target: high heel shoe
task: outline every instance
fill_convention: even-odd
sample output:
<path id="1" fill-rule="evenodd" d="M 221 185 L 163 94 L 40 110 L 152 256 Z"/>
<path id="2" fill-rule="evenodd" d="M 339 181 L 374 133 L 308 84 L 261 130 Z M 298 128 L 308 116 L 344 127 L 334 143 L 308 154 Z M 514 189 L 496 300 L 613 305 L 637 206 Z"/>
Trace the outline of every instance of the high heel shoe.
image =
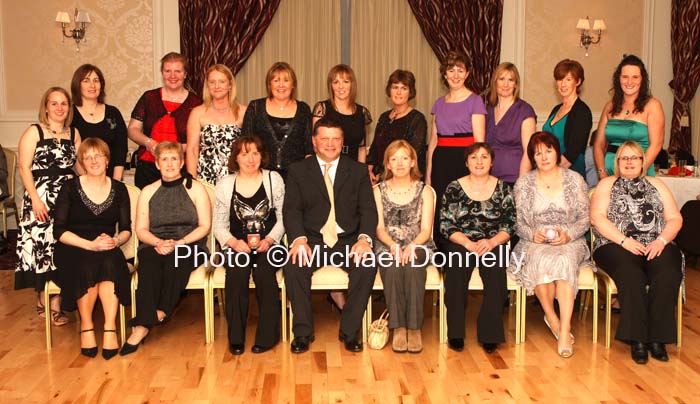
<path id="1" fill-rule="evenodd" d="M 335 301 L 330 293 L 329 292 L 326 296 L 326 299 L 329 304 L 330 302 L 331 307 L 331 311 L 333 311 L 333 309 L 337 310 L 339 314 L 342 314 L 342 310 Z"/>
<path id="2" fill-rule="evenodd" d="M 560 357 L 567 359 L 572 357 L 573 355 L 573 341 L 571 341 L 571 345 L 567 347 L 562 347 L 558 345 L 557 347 L 557 351 Z"/>
<path id="3" fill-rule="evenodd" d="M 559 340 L 559 336 L 557 331 L 556 333 L 551 327 L 545 315 L 544 317 L 544 321 L 546 325 L 557 341 Z M 571 340 L 572 345 L 575 344 L 575 339 L 573 334 L 569 332 L 569 336 Z"/>
<path id="4" fill-rule="evenodd" d="M 137 351 L 139 346 L 140 345 L 144 345 L 145 341 L 150 334 L 150 328 L 147 328 L 149 331 L 139 342 L 133 345 L 127 342 L 125 342 L 119 353 L 120 356 L 125 356 L 133 353 Z"/>
<path id="5" fill-rule="evenodd" d="M 116 356 L 120 349 L 116 348 L 112 349 L 103 348 L 102 351 L 102 355 L 105 360 L 108 360 Z M 102 331 L 105 332 L 103 333 L 112 332 L 116 334 L 116 330 L 110 330 L 106 329 Z"/>
<path id="6" fill-rule="evenodd" d="M 96 357 L 98 349 L 96 345 L 95 347 L 85 348 L 81 347 L 80 351 L 82 355 L 92 358 Z M 92 329 L 82 330 L 81 329 L 80 334 L 90 332 L 94 332 L 94 328 Z"/>

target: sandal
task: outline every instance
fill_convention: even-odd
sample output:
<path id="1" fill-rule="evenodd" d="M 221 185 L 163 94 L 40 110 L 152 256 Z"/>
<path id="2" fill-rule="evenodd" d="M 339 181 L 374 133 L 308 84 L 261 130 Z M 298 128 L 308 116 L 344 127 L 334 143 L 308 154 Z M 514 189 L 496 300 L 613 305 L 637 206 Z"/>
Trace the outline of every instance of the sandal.
<path id="1" fill-rule="evenodd" d="M 43 303 L 39 301 L 38 301 L 36 306 L 36 310 L 37 314 L 40 318 L 44 319 L 46 318 L 45 307 Z"/>
<path id="2" fill-rule="evenodd" d="M 62 326 L 68 323 L 69 321 L 68 317 L 61 311 L 51 309 L 50 312 L 51 312 L 51 316 L 52 324 L 55 326 Z"/>

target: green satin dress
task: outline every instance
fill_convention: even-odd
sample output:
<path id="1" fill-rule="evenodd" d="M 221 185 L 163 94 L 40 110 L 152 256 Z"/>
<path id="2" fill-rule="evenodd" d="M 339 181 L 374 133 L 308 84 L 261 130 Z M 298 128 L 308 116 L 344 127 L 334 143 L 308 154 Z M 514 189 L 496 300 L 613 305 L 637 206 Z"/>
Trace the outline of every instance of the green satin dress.
<path id="1" fill-rule="evenodd" d="M 646 152 L 649 146 L 649 138 L 648 125 L 634 120 L 614 119 L 609 119 L 605 128 L 605 138 L 609 145 L 618 147 L 626 141 L 636 141 L 642 148 Z M 605 167 L 608 175 L 613 175 L 614 171 L 614 165 L 615 153 L 606 152 L 605 157 Z M 653 163 L 650 162 L 647 176 L 655 176 Z"/>

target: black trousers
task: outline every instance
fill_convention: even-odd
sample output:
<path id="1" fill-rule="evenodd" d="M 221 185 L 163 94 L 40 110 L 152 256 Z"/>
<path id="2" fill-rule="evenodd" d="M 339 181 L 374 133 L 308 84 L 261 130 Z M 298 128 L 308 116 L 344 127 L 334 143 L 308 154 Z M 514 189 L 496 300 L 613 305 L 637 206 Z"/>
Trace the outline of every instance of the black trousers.
<path id="1" fill-rule="evenodd" d="M 138 252 L 139 265 L 138 270 L 138 287 L 136 293 L 136 316 L 128 322 L 132 326 L 149 326 L 159 324 L 156 311 L 161 310 L 168 316 L 170 316 L 187 284 L 191 273 L 195 268 L 194 263 L 195 257 L 179 258 L 176 267 L 175 252 L 167 255 L 162 255 L 156 252 L 153 246 L 141 247 Z"/>
<path id="2" fill-rule="evenodd" d="M 249 304 L 249 282 L 251 271 L 254 280 L 256 296 L 259 308 L 259 319 L 256 331 L 255 344 L 265 347 L 270 347 L 276 345 L 280 337 L 280 322 L 281 312 L 279 296 L 279 290 L 276 278 L 276 269 L 271 266 L 265 253 L 260 254 L 252 253 L 250 257 L 250 265 L 246 267 L 238 267 L 226 266 L 225 294 L 226 298 L 226 315 L 228 326 L 228 336 L 230 344 L 244 344 Z"/>
<path id="3" fill-rule="evenodd" d="M 146 186 L 160 179 L 161 179 L 161 175 L 155 164 L 153 163 L 139 160 L 135 170 L 134 179 L 134 183 L 139 189 L 143 189 Z"/>
<path id="4" fill-rule="evenodd" d="M 315 262 L 310 265 L 299 266 L 299 262 L 294 266 L 290 260 L 284 269 L 285 281 L 294 316 L 293 321 L 293 330 L 295 337 L 310 336 L 314 333 L 311 299 L 311 278 L 315 270 L 319 267 Z M 362 325 L 362 320 L 376 275 L 376 266 L 369 267 L 355 265 L 351 259 L 349 265 L 338 266 L 348 273 L 349 281 L 347 300 L 342 312 L 340 326 L 340 331 L 351 338 L 356 336 Z M 317 248 L 319 252 L 336 253 L 344 260 L 346 247 L 348 251 L 356 241 L 356 236 L 342 237 L 332 249 L 325 246 L 322 241 L 310 239 L 309 246 L 313 249 Z"/>
<path id="5" fill-rule="evenodd" d="M 479 273 L 484 285 L 483 298 L 477 321 L 477 338 L 479 343 L 500 343 L 505 342 L 505 335 L 503 323 L 503 309 L 507 295 L 506 263 L 498 262 L 495 266 L 479 265 Z M 478 263 L 473 260 L 468 265 L 460 266 L 444 266 L 445 301 L 447 309 L 448 338 L 465 338 L 465 318 L 467 303 L 468 287 L 474 268 Z M 450 253 L 467 254 L 468 250 L 464 247 L 451 242 L 444 242 L 440 249 L 449 257 Z M 501 245 L 491 251 L 498 256 L 505 250 L 506 246 Z M 452 259 L 453 265 L 456 260 Z"/>
<path id="6" fill-rule="evenodd" d="M 597 264 L 607 272 L 614 280 L 618 290 L 618 298 L 621 307 L 620 318 L 615 338 L 627 342 L 631 341 L 668 343 L 675 343 L 677 336 L 676 322 L 674 313 L 679 289 L 682 279 L 682 259 L 680 249 L 674 244 L 668 244 L 660 256 L 648 262 L 645 256 L 634 255 L 617 244 L 610 243 L 596 249 L 593 256 Z"/>

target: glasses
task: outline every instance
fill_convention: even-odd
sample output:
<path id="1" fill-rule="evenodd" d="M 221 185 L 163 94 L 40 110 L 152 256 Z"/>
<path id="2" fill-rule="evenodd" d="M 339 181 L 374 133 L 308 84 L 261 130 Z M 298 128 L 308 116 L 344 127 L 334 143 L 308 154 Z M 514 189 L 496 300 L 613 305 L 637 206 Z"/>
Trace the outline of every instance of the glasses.
<path id="1" fill-rule="evenodd" d="M 626 162 L 630 161 L 633 162 L 641 161 L 642 159 L 642 157 L 638 156 L 634 155 L 636 156 L 623 156 L 618 158 L 618 161 L 622 161 Z"/>
<path id="2" fill-rule="evenodd" d="M 92 162 L 93 161 L 102 161 L 105 157 L 105 155 L 101 154 L 97 154 L 95 155 L 89 156 L 85 156 L 83 159 L 83 160 Z"/>

